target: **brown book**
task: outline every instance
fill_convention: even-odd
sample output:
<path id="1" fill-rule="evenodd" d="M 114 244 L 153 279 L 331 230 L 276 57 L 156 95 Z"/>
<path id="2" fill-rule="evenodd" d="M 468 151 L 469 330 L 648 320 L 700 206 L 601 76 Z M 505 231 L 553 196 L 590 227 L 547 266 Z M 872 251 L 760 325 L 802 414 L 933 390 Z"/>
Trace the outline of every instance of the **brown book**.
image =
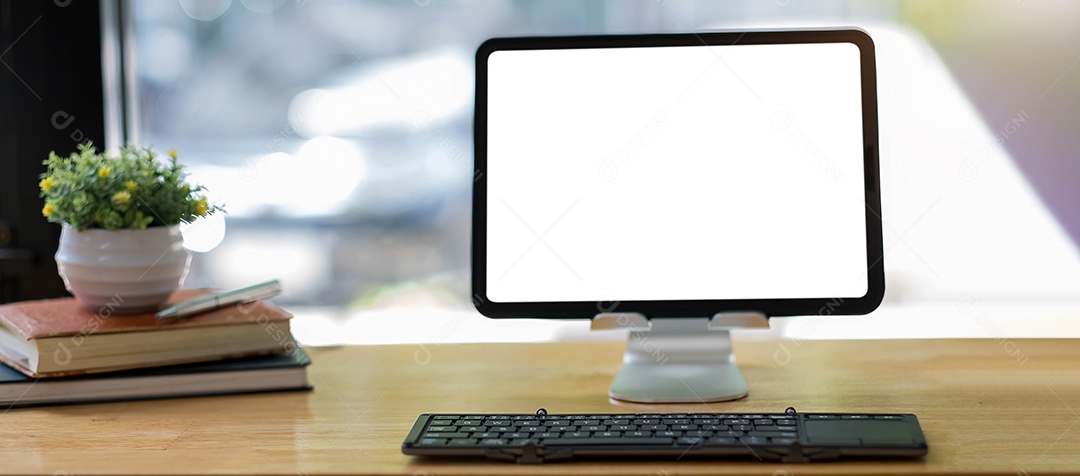
<path id="1" fill-rule="evenodd" d="M 267 302 L 258 302 L 233 305 L 187 318 L 157 320 L 154 314 L 110 315 L 93 311 L 71 298 L 0 304 L 0 360 L 31 377 L 50 377 L 207 361 L 288 351 L 294 347 L 289 325 L 291 314 Z M 208 291 L 180 291 L 173 296 L 171 304 L 196 297 Z"/>

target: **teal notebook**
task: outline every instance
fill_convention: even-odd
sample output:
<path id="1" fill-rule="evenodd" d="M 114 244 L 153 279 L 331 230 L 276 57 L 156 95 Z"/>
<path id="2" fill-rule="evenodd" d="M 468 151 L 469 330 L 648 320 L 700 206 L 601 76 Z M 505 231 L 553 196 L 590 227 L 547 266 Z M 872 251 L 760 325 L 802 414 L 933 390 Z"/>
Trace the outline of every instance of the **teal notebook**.
<path id="1" fill-rule="evenodd" d="M 310 362 L 308 355 L 298 345 L 293 351 L 286 353 L 200 363 L 95 374 L 37 379 L 29 377 L 0 363 L 0 409 L 29 406 L 183 397 L 310 389 L 306 369 Z"/>

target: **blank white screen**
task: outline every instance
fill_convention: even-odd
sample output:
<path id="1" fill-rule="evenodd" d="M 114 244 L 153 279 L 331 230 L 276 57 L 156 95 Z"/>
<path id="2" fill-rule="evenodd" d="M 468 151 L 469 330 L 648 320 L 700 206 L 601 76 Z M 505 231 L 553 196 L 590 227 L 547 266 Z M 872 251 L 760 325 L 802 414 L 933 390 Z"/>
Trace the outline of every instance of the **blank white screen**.
<path id="1" fill-rule="evenodd" d="M 531 302 L 862 297 L 867 292 L 866 243 L 859 49 L 848 43 L 494 51 L 488 58 L 486 297 L 494 302 Z"/>

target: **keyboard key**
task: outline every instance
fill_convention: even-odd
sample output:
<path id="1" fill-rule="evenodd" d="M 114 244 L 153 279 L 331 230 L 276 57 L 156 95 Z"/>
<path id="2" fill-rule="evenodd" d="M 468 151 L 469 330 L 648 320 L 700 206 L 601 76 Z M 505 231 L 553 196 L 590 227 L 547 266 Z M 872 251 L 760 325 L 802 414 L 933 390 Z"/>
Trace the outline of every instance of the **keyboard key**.
<path id="1" fill-rule="evenodd" d="M 595 432 L 592 437 L 605 438 L 616 438 L 622 436 L 622 432 L 618 431 L 608 431 L 604 432 Z"/>
<path id="2" fill-rule="evenodd" d="M 773 420 L 769 419 L 757 419 L 753 421 L 753 422 L 755 426 L 773 426 L 774 424 Z"/>
<path id="3" fill-rule="evenodd" d="M 667 425 L 689 425 L 691 420 L 683 418 L 679 418 L 677 419 L 663 419 L 660 423 Z"/>
<path id="4" fill-rule="evenodd" d="M 636 419 L 631 422 L 634 425 L 658 425 L 660 420 L 658 419 Z"/>
<path id="5" fill-rule="evenodd" d="M 679 431 L 683 431 L 696 430 L 699 428 L 695 425 L 671 425 L 669 429 L 672 430 Z"/>
<path id="6" fill-rule="evenodd" d="M 679 431 L 657 431 L 654 436 L 661 437 L 665 437 L 674 438 L 682 436 L 683 432 Z"/>
<path id="7" fill-rule="evenodd" d="M 465 432 L 484 432 L 489 431 L 489 427 L 479 426 L 472 426 L 470 427 L 462 427 L 458 428 L 458 431 Z M 453 431 L 452 428 L 454 428 L 450 426 L 451 430 L 443 430 L 446 431 Z"/>
<path id="8" fill-rule="evenodd" d="M 497 439 L 484 439 L 480 440 L 479 445 L 484 446 L 504 446 L 508 443 L 506 439 L 499 438 Z"/>
<path id="9" fill-rule="evenodd" d="M 751 421 L 748 419 L 726 419 L 722 421 L 724 424 L 729 426 L 742 425 L 750 425 Z"/>
<path id="10" fill-rule="evenodd" d="M 453 421 L 451 420 L 433 420 L 430 422 L 430 426 L 453 426 Z"/>
<path id="11" fill-rule="evenodd" d="M 526 439 L 532 436 L 532 432 L 515 432 L 513 433 L 504 433 L 502 436 L 503 439 Z"/>
<path id="12" fill-rule="evenodd" d="M 577 426 L 597 426 L 601 424 L 601 421 L 597 419 L 586 419 L 582 420 L 578 420 L 573 423 Z"/>
<path id="13" fill-rule="evenodd" d="M 460 420 L 456 422 L 456 425 L 461 426 L 482 426 L 483 422 L 480 420 Z"/>
<path id="14" fill-rule="evenodd" d="M 798 441 L 797 438 L 770 438 L 770 443 L 778 445 L 788 445 L 796 443 Z"/>
<path id="15" fill-rule="evenodd" d="M 534 437 L 540 439 L 559 438 L 561 436 L 562 432 L 555 431 L 557 432 L 546 432 L 535 434 Z"/>
<path id="16" fill-rule="evenodd" d="M 744 436 L 744 432 L 736 431 L 722 431 L 718 432 L 714 432 L 714 437 L 725 437 L 738 438 Z"/>
<path id="17" fill-rule="evenodd" d="M 867 415 L 845 415 L 841 418 L 847 420 L 868 420 L 871 418 Z"/>
<path id="18" fill-rule="evenodd" d="M 747 445 L 763 445 L 768 444 L 768 438 L 747 436 L 740 439 L 741 442 Z"/>
<path id="19" fill-rule="evenodd" d="M 771 430 L 780 431 L 791 431 L 793 432 L 798 430 L 795 426 L 775 426 L 771 428 Z"/>
<path id="20" fill-rule="evenodd" d="M 429 432 L 453 432 L 458 430 L 458 427 L 454 426 L 429 426 L 427 430 Z"/>
<path id="21" fill-rule="evenodd" d="M 642 425 L 637 429 L 644 431 L 658 431 L 669 430 L 669 427 L 666 425 Z"/>
<path id="22" fill-rule="evenodd" d="M 821 420 L 836 419 L 836 415 L 820 414 L 814 414 L 810 415 L 806 415 L 808 419 L 817 420 Z"/>
<path id="23" fill-rule="evenodd" d="M 425 445 L 441 445 L 445 444 L 447 440 L 443 438 L 436 438 L 428 437 L 420 440 L 420 444 Z"/>
<path id="24" fill-rule="evenodd" d="M 627 419 L 609 419 L 602 422 L 603 425 L 611 426 L 620 425 L 629 425 L 630 421 Z"/>
<path id="25" fill-rule="evenodd" d="M 732 431 L 753 431 L 755 428 L 751 425 L 734 425 L 730 427 Z"/>
<path id="26" fill-rule="evenodd" d="M 736 438 L 732 437 L 715 437 L 709 438 L 705 441 L 705 446 L 732 446 L 736 445 L 743 446 Z"/>
<path id="27" fill-rule="evenodd" d="M 477 440 L 472 438 L 460 438 L 458 439 L 452 439 L 447 442 L 447 446 L 475 446 Z"/>
<path id="28" fill-rule="evenodd" d="M 445 432 L 441 433 L 437 432 L 427 432 L 424 436 L 428 438 L 466 438 L 470 436 L 470 433 L 456 432 Z"/>
<path id="29" fill-rule="evenodd" d="M 674 440 L 671 438 L 649 437 L 651 438 L 635 438 L 630 440 L 623 438 L 566 438 L 547 441 L 543 444 L 550 447 L 557 446 L 595 446 L 610 445 L 615 446 L 632 444 L 637 445 L 664 446 L 671 445 Z"/>
<path id="30" fill-rule="evenodd" d="M 599 425 L 593 426 L 587 426 L 579 427 L 579 430 L 581 431 L 600 432 L 609 430 L 606 426 Z"/>
<path id="31" fill-rule="evenodd" d="M 587 438 L 591 436 L 591 432 L 566 432 L 561 435 L 565 438 Z"/>
<path id="32" fill-rule="evenodd" d="M 632 438 L 651 437 L 653 432 L 648 431 L 631 431 L 623 433 L 623 436 L 627 438 Z"/>
<path id="33" fill-rule="evenodd" d="M 539 432 L 548 431 L 548 427 L 538 426 L 524 426 L 520 427 L 518 431 L 523 432 Z"/>
<path id="34" fill-rule="evenodd" d="M 798 435 L 794 432 L 787 432 L 765 431 L 752 431 L 748 433 L 747 432 L 747 436 L 756 437 L 768 437 L 797 438 Z"/>
<path id="35" fill-rule="evenodd" d="M 880 420 L 902 420 L 903 418 L 902 416 L 896 415 L 876 415 L 872 418 Z"/>
<path id="36" fill-rule="evenodd" d="M 779 420 L 775 421 L 776 425 L 791 426 L 795 426 L 796 424 L 795 420 L 791 419 L 781 419 L 783 420 Z"/>
<path id="37" fill-rule="evenodd" d="M 691 437 L 685 436 L 677 439 L 676 442 L 677 445 L 696 445 L 703 444 L 705 438 L 697 437 Z"/>

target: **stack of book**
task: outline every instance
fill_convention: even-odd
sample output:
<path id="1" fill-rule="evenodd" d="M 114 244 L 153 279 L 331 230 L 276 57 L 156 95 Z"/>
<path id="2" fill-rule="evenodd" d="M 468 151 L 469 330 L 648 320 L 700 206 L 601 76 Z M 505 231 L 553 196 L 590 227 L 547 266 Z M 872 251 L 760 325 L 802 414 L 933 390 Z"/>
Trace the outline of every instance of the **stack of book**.
<path id="1" fill-rule="evenodd" d="M 6 365 L 0 365 L 0 408 L 35 405 L 259 392 L 310 388 L 306 372 L 310 359 L 293 339 L 289 327 L 291 314 L 265 301 L 233 305 L 186 318 L 158 320 L 154 314 L 120 315 L 92 311 L 71 298 L 0 304 L 0 360 Z M 203 291 L 185 291 L 176 294 L 174 302 L 198 296 Z"/>

